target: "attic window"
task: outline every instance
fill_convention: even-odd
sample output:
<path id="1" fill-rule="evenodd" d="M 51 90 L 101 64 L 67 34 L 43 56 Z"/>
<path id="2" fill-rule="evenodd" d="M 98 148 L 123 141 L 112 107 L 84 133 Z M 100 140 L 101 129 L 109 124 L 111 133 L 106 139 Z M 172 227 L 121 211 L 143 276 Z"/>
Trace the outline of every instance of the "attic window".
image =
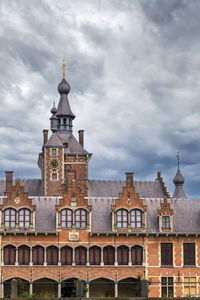
<path id="1" fill-rule="evenodd" d="M 63 143 L 65 149 L 69 148 L 68 147 L 68 143 Z"/>
<path id="2" fill-rule="evenodd" d="M 162 216 L 162 228 L 167 229 L 171 228 L 170 227 L 170 217 L 168 216 Z"/>

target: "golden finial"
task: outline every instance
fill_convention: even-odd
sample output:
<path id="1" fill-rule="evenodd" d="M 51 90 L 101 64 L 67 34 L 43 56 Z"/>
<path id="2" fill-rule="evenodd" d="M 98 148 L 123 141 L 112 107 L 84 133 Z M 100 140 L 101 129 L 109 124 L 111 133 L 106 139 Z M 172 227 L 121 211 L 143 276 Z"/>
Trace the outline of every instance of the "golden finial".
<path id="1" fill-rule="evenodd" d="M 65 59 L 63 57 L 63 67 L 62 65 L 63 71 L 63 78 L 65 78 Z"/>

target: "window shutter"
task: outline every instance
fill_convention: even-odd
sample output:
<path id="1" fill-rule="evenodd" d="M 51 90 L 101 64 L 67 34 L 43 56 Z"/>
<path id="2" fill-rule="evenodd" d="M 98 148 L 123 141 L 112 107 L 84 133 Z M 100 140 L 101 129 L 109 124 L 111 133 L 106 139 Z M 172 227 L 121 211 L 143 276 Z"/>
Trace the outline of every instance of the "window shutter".
<path id="1" fill-rule="evenodd" d="M 117 252 L 117 260 L 119 265 L 122 265 L 122 248 L 120 247 L 118 247 Z"/>
<path id="2" fill-rule="evenodd" d="M 4 263 L 5 265 L 9 265 L 10 264 L 9 259 L 9 250 L 12 250 L 8 248 L 10 247 L 6 246 L 8 247 L 4 247 Z"/>
<path id="3" fill-rule="evenodd" d="M 18 248 L 18 259 L 19 265 L 23 265 L 23 247 L 22 246 Z"/>
<path id="4" fill-rule="evenodd" d="M 75 262 L 78 266 L 80 263 L 79 257 L 80 255 L 80 248 L 79 247 L 75 249 Z"/>
<path id="5" fill-rule="evenodd" d="M 53 260 L 52 263 L 53 265 L 57 265 L 58 263 L 58 249 L 56 247 L 52 247 L 52 252 L 53 250 L 52 255 Z"/>
<path id="6" fill-rule="evenodd" d="M 80 261 L 81 259 L 80 263 L 81 265 L 85 265 L 86 263 L 86 249 L 83 247 L 81 247 L 81 254 Z"/>
<path id="7" fill-rule="evenodd" d="M 145 212 L 142 211 L 141 214 L 142 212 L 142 228 L 145 228 Z"/>
<path id="8" fill-rule="evenodd" d="M 40 265 L 44 264 L 44 251 L 43 247 L 38 246 L 38 264 Z"/>
<path id="9" fill-rule="evenodd" d="M 30 251 L 28 247 L 24 247 L 24 264 L 27 265 L 29 264 L 30 258 Z"/>

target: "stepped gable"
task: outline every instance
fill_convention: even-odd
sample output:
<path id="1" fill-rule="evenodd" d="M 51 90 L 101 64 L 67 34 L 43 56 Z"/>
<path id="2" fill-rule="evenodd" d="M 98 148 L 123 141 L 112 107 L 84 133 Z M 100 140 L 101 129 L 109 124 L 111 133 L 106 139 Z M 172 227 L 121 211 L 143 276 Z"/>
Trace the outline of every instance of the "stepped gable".
<path id="1" fill-rule="evenodd" d="M 28 193 L 30 197 L 31 196 L 43 196 L 42 180 L 40 179 L 23 179 L 19 181 L 22 186 L 24 186 L 24 192 Z M 4 195 L 6 188 L 6 182 L 4 179 L 0 181 L 0 196 L 4 196 Z M 16 182 L 16 179 L 13 179 L 13 183 L 15 186 Z"/>

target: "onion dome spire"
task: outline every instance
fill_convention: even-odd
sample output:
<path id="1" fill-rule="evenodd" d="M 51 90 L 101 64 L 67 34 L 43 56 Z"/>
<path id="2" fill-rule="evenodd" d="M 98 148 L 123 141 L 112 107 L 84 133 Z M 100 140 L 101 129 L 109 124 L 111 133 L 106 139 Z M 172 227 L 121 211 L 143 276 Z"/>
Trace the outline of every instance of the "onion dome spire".
<path id="1" fill-rule="evenodd" d="M 55 121 L 57 122 L 56 129 L 57 131 L 72 132 L 73 125 L 73 121 L 75 117 L 70 107 L 69 101 L 68 99 L 68 95 L 70 91 L 70 86 L 68 82 L 66 81 L 65 76 L 66 75 L 65 68 L 65 59 L 63 59 L 62 69 L 63 77 L 62 81 L 59 83 L 58 87 L 58 91 L 60 95 L 60 99 L 58 105 L 56 113 L 52 115 L 55 116 L 57 120 Z M 54 113 L 55 109 L 53 107 L 53 112 L 51 113 Z"/>
<path id="2" fill-rule="evenodd" d="M 173 196 L 173 198 L 187 198 L 186 194 L 185 193 L 183 187 L 183 183 L 184 185 L 185 180 L 181 173 L 180 168 L 180 157 L 178 152 L 177 155 L 177 172 L 173 180 L 174 185 L 175 183 L 175 188 Z"/>
<path id="3" fill-rule="evenodd" d="M 50 112 L 54 115 L 55 114 L 57 113 L 57 110 L 55 106 L 55 101 L 53 101 L 53 106 Z"/>

